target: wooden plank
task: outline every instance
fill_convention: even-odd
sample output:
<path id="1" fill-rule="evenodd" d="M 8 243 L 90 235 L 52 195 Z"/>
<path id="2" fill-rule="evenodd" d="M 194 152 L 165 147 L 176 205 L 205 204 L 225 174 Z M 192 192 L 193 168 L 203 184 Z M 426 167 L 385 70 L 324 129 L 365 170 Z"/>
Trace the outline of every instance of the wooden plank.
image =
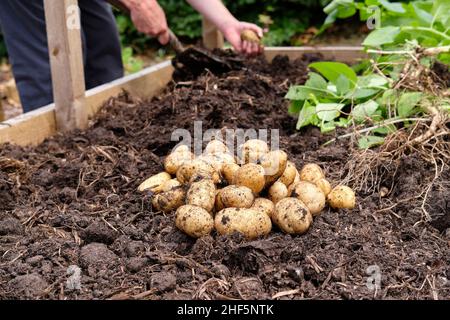
<path id="1" fill-rule="evenodd" d="M 3 109 L 1 97 L 0 98 L 0 122 L 5 120 L 4 109 Z"/>
<path id="2" fill-rule="evenodd" d="M 88 124 L 88 117 L 85 111 L 85 88 L 84 71 L 82 49 L 80 16 L 78 4 L 78 0 L 44 0 L 45 15 L 53 88 L 56 116 L 56 122 L 58 130 L 63 131 L 72 130 L 76 128 L 86 128 Z"/>
<path id="3" fill-rule="evenodd" d="M 90 116 L 94 115 L 104 104 L 108 99 L 119 94 L 124 90 L 128 91 L 133 96 L 143 99 L 150 98 L 161 92 L 172 79 L 173 68 L 170 61 L 166 61 L 136 73 L 90 90 L 86 92 L 85 111 Z M 23 146 L 32 145 L 37 145 L 57 132 L 55 110 L 55 105 L 52 104 L 0 123 L 0 145 L 4 143 L 11 143 Z"/>
<path id="4" fill-rule="evenodd" d="M 203 18 L 202 21 L 202 30 L 203 44 L 206 48 L 210 49 L 219 48 L 223 48 L 224 44 L 224 38 L 221 32 L 217 29 L 215 25 L 205 18 Z"/>
<path id="5" fill-rule="evenodd" d="M 353 63 L 362 58 L 367 57 L 363 51 L 363 47 L 347 46 L 305 46 L 303 47 L 268 47 L 264 49 L 264 53 L 267 59 L 267 60 L 271 61 L 276 55 L 287 55 L 291 59 L 301 58 L 304 54 L 315 54 L 320 53 L 324 59 L 329 60 L 342 61 L 340 62 Z"/>

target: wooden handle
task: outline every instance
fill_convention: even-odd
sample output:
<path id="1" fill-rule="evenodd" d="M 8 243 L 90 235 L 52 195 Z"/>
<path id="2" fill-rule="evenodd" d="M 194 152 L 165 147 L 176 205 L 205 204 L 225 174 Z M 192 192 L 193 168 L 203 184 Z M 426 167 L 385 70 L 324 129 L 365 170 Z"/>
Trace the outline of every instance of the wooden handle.
<path id="1" fill-rule="evenodd" d="M 178 54 L 183 52 L 185 49 L 181 42 L 180 42 L 178 38 L 173 32 L 170 28 L 169 31 L 169 44 L 172 49 Z"/>

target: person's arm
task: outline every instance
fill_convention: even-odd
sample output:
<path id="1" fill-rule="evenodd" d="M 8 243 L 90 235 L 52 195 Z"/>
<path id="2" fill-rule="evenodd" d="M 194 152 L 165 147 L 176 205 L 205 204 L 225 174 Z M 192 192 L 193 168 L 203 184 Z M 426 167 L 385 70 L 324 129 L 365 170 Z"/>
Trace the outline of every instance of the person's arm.
<path id="1" fill-rule="evenodd" d="M 138 31 L 153 36 L 158 37 L 158 41 L 162 44 L 167 44 L 169 40 L 169 35 L 166 17 L 164 12 L 156 0 L 118 0 L 129 9 L 132 21 Z"/>
<path id="2" fill-rule="evenodd" d="M 227 9 L 220 0 L 186 0 L 189 4 L 211 22 L 216 25 L 219 30 L 223 33 L 225 37 L 233 46 L 237 51 L 252 55 L 253 54 L 257 54 L 261 52 L 261 47 L 257 44 L 246 41 L 242 41 L 240 35 L 243 30 L 248 29 L 255 31 L 259 37 L 263 37 L 263 31 L 261 28 L 254 24 L 238 21 Z"/>

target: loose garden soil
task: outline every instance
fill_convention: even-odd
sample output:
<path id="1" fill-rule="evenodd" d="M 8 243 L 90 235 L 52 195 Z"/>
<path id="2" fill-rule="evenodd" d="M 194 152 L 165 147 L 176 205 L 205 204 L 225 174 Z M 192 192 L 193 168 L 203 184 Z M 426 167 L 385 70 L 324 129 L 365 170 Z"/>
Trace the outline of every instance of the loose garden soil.
<path id="1" fill-rule="evenodd" d="M 323 146 L 333 136 L 323 135 L 315 128 L 295 131 L 296 119 L 288 115 L 284 95 L 291 84 L 302 84 L 306 79 L 307 65 L 313 56 L 290 62 L 286 57 L 278 57 L 270 64 L 260 59 L 246 62 L 246 68 L 219 75 L 207 73 L 195 79 L 178 76 L 165 92 L 150 101 L 136 101 L 125 94 L 108 102 L 86 131 L 56 135 L 33 149 L 4 144 L 0 151 L 0 299 L 270 299 L 450 299 L 450 190 L 450 173 L 447 169 L 441 176 L 442 181 L 430 190 L 424 206 L 433 219 L 430 223 L 421 221 L 424 211 L 413 201 L 404 201 L 414 193 L 421 192 L 434 177 L 435 167 L 413 154 L 404 156 L 384 181 L 389 190 L 387 195 L 358 189 L 356 209 L 335 211 L 327 207 L 305 236 L 289 236 L 275 229 L 267 238 L 249 241 L 237 234 L 230 236 L 211 235 L 197 240 L 188 237 L 176 229 L 173 215 L 153 211 L 150 204 L 151 195 L 138 193 L 137 186 L 146 178 L 163 170 L 162 161 L 175 144 L 170 138 L 175 129 L 184 128 L 192 132 L 194 120 L 203 120 L 203 128 L 264 128 L 280 130 L 281 146 L 299 167 L 308 162 L 315 162 L 321 165 L 332 182 L 337 183 L 346 176 L 345 165 L 351 159 L 354 148 L 347 139 Z M 68 279 L 74 280 L 80 268 L 81 287 L 72 289 L 66 285 Z"/>

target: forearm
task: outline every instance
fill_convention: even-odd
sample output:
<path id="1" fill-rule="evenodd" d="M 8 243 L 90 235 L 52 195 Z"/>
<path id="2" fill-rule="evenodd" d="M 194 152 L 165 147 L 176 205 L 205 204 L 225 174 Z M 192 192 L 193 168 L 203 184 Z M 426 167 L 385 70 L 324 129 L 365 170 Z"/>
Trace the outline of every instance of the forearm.
<path id="1" fill-rule="evenodd" d="M 214 24 L 220 29 L 223 29 L 225 25 L 231 22 L 238 22 L 234 17 L 229 11 L 223 4 L 220 0 L 186 0 L 189 4 L 206 18 Z"/>

